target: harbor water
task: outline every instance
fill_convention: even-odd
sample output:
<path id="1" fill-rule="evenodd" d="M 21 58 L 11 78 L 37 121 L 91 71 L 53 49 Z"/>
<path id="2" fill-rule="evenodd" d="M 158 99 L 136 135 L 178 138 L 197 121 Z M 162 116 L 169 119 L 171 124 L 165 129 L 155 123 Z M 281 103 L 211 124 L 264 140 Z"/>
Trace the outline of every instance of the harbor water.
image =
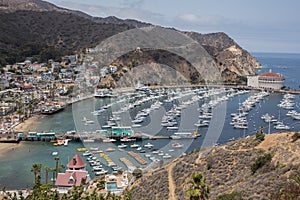
<path id="1" fill-rule="evenodd" d="M 128 147 L 120 150 L 117 146 L 122 143 L 113 143 L 91 142 L 87 143 L 75 142 L 69 142 L 69 146 L 54 146 L 49 142 L 23 142 L 16 148 L 7 153 L 7 156 L 0 158 L 1 163 L 0 168 L 1 172 L 0 177 L 0 187 L 5 187 L 9 189 L 23 189 L 32 187 L 34 181 L 34 177 L 31 171 L 32 164 L 36 163 L 40 163 L 44 166 L 55 167 L 55 161 L 52 152 L 58 152 L 59 164 L 66 165 L 79 148 L 86 147 L 87 149 L 94 148 L 101 149 L 106 154 L 119 166 L 126 170 L 124 163 L 120 161 L 120 158 L 125 158 L 131 162 L 134 166 L 142 166 L 134 158 L 128 155 L 128 151 L 136 152 L 141 158 L 151 164 L 151 160 L 144 155 L 151 153 L 154 149 L 163 152 L 165 156 L 169 155 L 173 158 L 187 152 L 203 147 L 223 144 L 234 139 L 250 135 L 254 135 L 261 125 L 265 133 L 272 132 L 278 132 L 271 123 L 267 123 L 262 120 L 261 116 L 267 113 L 271 116 L 273 116 L 290 126 L 290 131 L 296 131 L 300 130 L 300 120 L 296 120 L 286 115 L 288 110 L 278 107 L 278 105 L 283 98 L 284 94 L 272 93 L 258 101 L 247 115 L 248 129 L 238 129 L 230 125 L 232 113 L 237 113 L 241 104 L 249 97 L 257 94 L 257 91 L 249 91 L 251 92 L 236 95 L 218 103 L 212 110 L 213 117 L 208 127 L 195 127 L 202 105 L 207 103 L 212 100 L 217 99 L 218 95 L 208 98 L 198 99 L 192 102 L 182 110 L 180 117 L 176 117 L 178 129 L 171 130 L 161 126 L 161 120 L 165 113 L 171 109 L 176 105 L 193 99 L 192 95 L 187 95 L 174 101 L 167 102 L 167 96 L 158 97 L 152 101 L 149 101 L 120 114 L 121 120 L 118 125 L 125 126 L 132 125 L 131 121 L 133 120 L 139 111 L 149 107 L 158 100 L 164 103 L 157 109 L 151 111 L 149 115 L 141 124 L 143 126 L 132 128 L 137 132 L 145 133 L 148 135 L 170 136 L 177 132 L 192 132 L 197 131 L 201 136 L 194 139 L 188 139 L 178 140 L 184 147 L 171 150 L 175 140 L 167 139 L 145 140 L 127 143 L 128 146 L 135 143 L 141 146 L 150 143 L 154 145 L 153 149 L 144 148 L 146 152 L 140 153 L 135 149 Z M 120 98 L 111 100 L 109 99 L 93 98 L 78 102 L 70 106 L 66 107 L 64 111 L 53 115 L 43 116 L 36 127 L 30 127 L 28 131 L 64 133 L 71 130 L 75 130 L 81 133 L 87 133 L 98 130 L 105 125 L 112 112 L 118 110 L 131 103 L 128 96 L 124 102 L 120 102 Z M 285 85 L 292 88 L 299 89 L 299 80 L 297 77 L 300 71 L 300 54 L 277 54 L 255 53 L 253 54 L 265 68 L 258 69 L 258 73 L 262 73 L 267 71 L 271 68 L 273 72 L 285 75 Z M 97 115 L 91 114 L 96 110 L 101 109 L 113 101 L 119 101 L 119 103 Z M 294 99 L 295 105 L 294 110 L 300 112 L 299 105 L 300 99 L 298 95 Z M 105 167 L 107 167 L 106 159 L 100 158 L 99 152 L 97 155 Z M 89 170 L 92 177 L 94 177 L 91 167 L 87 164 L 87 169 Z M 45 170 L 43 170 L 42 181 L 45 182 Z M 49 182 L 52 177 L 52 172 L 49 172 Z M 110 148 L 115 150 L 111 152 L 105 151 Z M 87 124 L 88 119 L 91 123 Z M 83 159 L 82 153 L 79 153 Z"/>

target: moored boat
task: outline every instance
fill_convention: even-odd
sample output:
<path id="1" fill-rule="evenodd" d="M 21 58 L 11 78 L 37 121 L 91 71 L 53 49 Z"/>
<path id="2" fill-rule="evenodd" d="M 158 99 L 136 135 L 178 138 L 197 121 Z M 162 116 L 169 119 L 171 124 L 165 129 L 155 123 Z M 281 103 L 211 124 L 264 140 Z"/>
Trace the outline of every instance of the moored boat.
<path id="1" fill-rule="evenodd" d="M 174 148 L 182 148 L 184 145 L 180 143 L 173 143 L 172 146 Z"/>

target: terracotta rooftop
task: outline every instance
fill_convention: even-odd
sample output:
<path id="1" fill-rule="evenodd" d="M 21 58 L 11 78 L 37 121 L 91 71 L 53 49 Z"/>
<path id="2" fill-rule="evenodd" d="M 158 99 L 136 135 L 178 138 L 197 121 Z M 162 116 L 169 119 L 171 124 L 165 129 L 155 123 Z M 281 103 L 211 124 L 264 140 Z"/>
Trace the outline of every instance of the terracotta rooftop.
<path id="1" fill-rule="evenodd" d="M 68 168 L 75 168 L 77 169 L 86 167 L 86 162 L 85 164 L 81 157 L 77 154 L 76 153 L 72 159 L 71 159 L 67 165 Z"/>
<path id="2" fill-rule="evenodd" d="M 34 87 L 30 84 L 24 84 L 20 86 L 22 87 L 20 88 L 25 89 L 30 89 Z"/>
<path id="3" fill-rule="evenodd" d="M 64 173 L 58 173 L 55 185 L 57 186 L 66 187 L 72 187 L 73 185 L 80 186 L 80 184 L 87 184 L 89 180 L 89 176 L 87 171 L 78 171 L 66 170 L 66 172 Z"/>
<path id="4" fill-rule="evenodd" d="M 259 75 L 259 77 L 273 77 L 280 78 L 284 78 L 283 75 L 277 73 L 273 73 L 270 69 L 270 71 Z"/>

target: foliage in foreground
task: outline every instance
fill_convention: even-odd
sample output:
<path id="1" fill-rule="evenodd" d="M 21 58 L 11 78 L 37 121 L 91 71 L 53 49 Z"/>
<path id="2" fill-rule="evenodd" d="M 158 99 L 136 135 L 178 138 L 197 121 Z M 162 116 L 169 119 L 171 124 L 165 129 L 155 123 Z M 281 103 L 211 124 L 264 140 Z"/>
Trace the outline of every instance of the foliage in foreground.
<path id="1" fill-rule="evenodd" d="M 253 175 L 259 168 L 260 168 L 266 164 L 266 163 L 271 161 L 272 159 L 272 155 L 268 153 L 269 154 L 265 154 L 257 158 L 255 162 L 251 167 L 251 171 Z"/>
<path id="2" fill-rule="evenodd" d="M 292 142 L 296 142 L 299 138 L 300 140 L 300 133 L 299 132 L 295 132 L 292 136 Z"/>
<path id="3" fill-rule="evenodd" d="M 83 185 L 77 186 L 73 186 L 73 190 L 69 190 L 67 194 L 59 194 L 58 190 L 53 189 L 53 184 L 47 184 L 47 177 L 46 180 L 46 184 L 42 184 L 41 179 L 41 174 L 42 164 L 33 164 L 31 171 L 34 175 L 34 185 L 32 190 L 29 195 L 25 197 L 22 191 L 19 191 L 18 194 L 16 193 L 7 192 L 5 188 L 2 189 L 3 199 L 12 200 L 47 200 L 87 200 L 130 200 L 132 199 L 131 195 L 131 191 L 126 189 L 121 196 L 118 196 L 113 193 L 108 192 L 108 194 L 97 193 L 95 188 L 92 193 L 85 192 Z M 97 189 L 104 189 L 104 184 L 103 180 L 100 180 L 97 185 Z M 59 167 L 57 162 L 56 166 L 53 170 L 53 172 L 60 172 Z M 49 170 L 46 166 L 44 170 Z M 58 159 L 55 160 L 58 161 Z"/>
<path id="4" fill-rule="evenodd" d="M 209 186 L 205 183 L 205 179 L 203 175 L 200 173 L 195 173 L 192 175 L 192 179 L 190 187 L 186 192 L 186 193 L 190 198 L 192 200 L 203 200 L 208 199 L 208 195 L 210 191 L 210 190 Z"/>
<path id="5" fill-rule="evenodd" d="M 261 125 L 260 129 L 256 132 L 256 140 L 263 141 L 265 138 L 264 130 L 262 129 L 264 129 Z"/>
<path id="6" fill-rule="evenodd" d="M 289 180 L 287 184 L 285 184 L 284 188 L 280 189 L 277 194 L 275 194 L 272 198 L 272 199 L 283 200 L 290 200 L 299 199 L 300 189 L 300 173 L 293 178 L 294 179 Z"/>
<path id="7" fill-rule="evenodd" d="M 47 185 L 41 185 L 39 186 L 35 185 L 30 195 L 29 195 L 25 198 L 23 193 L 20 190 L 18 193 L 19 198 L 17 198 L 17 193 L 10 193 L 4 190 L 3 188 L 3 194 L 5 194 L 4 198 L 2 199 L 13 200 L 18 200 L 16 199 L 25 200 L 46 200 L 44 199 L 51 200 L 103 200 L 130 200 L 132 199 L 130 190 L 125 190 L 125 191 L 122 196 L 118 196 L 114 194 L 109 192 L 107 195 L 97 193 L 95 189 L 91 194 L 90 192 L 90 194 L 84 191 L 84 187 L 82 185 L 80 186 L 74 186 L 74 189 L 70 191 L 66 194 L 59 194 L 57 190 L 51 190 L 52 186 L 49 184 Z"/>

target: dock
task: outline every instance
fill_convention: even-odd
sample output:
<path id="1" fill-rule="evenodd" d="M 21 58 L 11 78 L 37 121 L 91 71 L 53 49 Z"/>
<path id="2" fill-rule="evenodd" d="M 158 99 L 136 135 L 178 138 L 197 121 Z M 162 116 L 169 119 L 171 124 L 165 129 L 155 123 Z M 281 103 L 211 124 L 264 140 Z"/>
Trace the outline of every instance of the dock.
<path id="1" fill-rule="evenodd" d="M 150 139 L 170 139 L 170 137 L 169 136 L 155 135 L 154 136 L 146 133 L 142 133 L 142 136 L 144 136 Z"/>
<path id="2" fill-rule="evenodd" d="M 123 162 L 128 169 L 132 168 L 135 166 L 131 163 L 132 162 L 127 159 L 128 158 L 123 157 L 119 159 L 121 160 L 119 161 Z"/>
<path id="3" fill-rule="evenodd" d="M 102 153 L 100 153 L 100 158 L 104 158 L 107 163 L 108 164 L 113 163 L 113 162 L 110 157 L 106 154 Z"/>
<path id="4" fill-rule="evenodd" d="M 132 151 L 129 151 L 128 154 L 134 158 L 139 164 L 144 165 L 145 165 L 149 163 L 143 159 L 137 154 Z"/>

